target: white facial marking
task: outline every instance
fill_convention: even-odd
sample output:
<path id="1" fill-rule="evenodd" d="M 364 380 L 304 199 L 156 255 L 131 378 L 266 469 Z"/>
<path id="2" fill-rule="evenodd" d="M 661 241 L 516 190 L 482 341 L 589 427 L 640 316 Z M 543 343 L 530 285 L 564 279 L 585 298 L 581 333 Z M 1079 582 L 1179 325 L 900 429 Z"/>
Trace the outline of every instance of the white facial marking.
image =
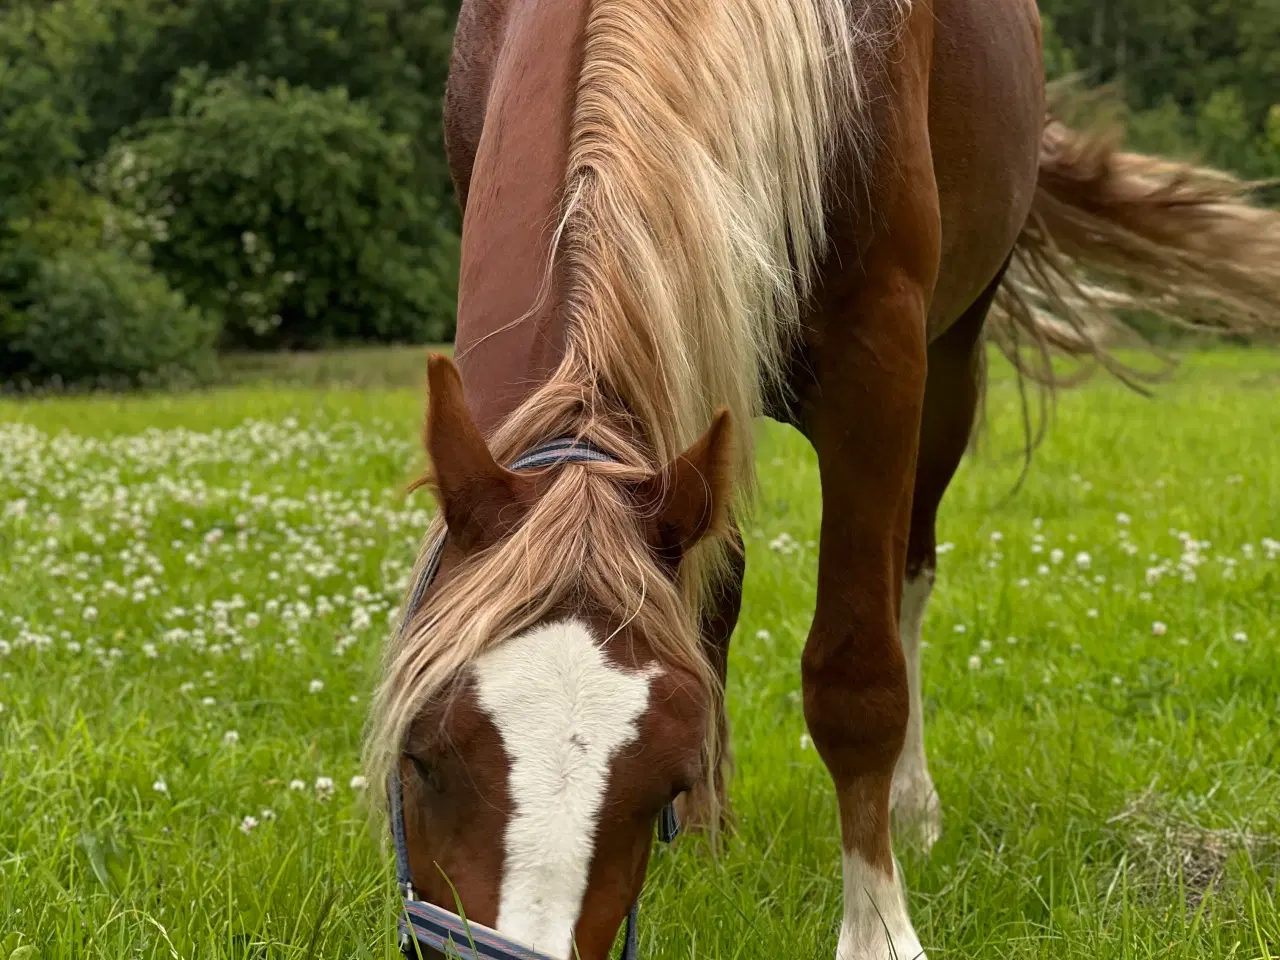
<path id="1" fill-rule="evenodd" d="M 896 765 L 891 792 L 891 804 L 898 824 L 911 831 L 927 851 L 935 843 L 941 833 L 941 806 L 929 772 L 924 742 L 921 661 L 920 649 L 925 611 L 932 590 L 933 580 L 931 571 L 922 571 L 917 577 L 907 580 L 904 586 L 900 619 L 900 636 L 908 673 L 910 700 L 910 711 L 904 746 Z"/>
<path id="2" fill-rule="evenodd" d="M 505 833 L 505 857 L 497 923 L 497 930 L 551 957 L 569 958 L 588 879 L 597 821 L 605 797 L 611 758 L 638 735 L 637 722 L 648 708 L 650 681 L 658 671 L 629 672 L 610 663 L 584 622 L 568 620 L 537 627 L 504 643 L 478 659 L 475 669 L 480 703 L 498 729 L 510 763 L 508 786 L 514 808 Z"/>
<path id="3" fill-rule="evenodd" d="M 837 960 L 927 960 L 909 918 L 904 897 L 897 881 L 897 864 L 892 875 L 872 866 L 859 853 L 846 851 L 843 858 L 844 898 L 844 916 L 836 954 Z"/>

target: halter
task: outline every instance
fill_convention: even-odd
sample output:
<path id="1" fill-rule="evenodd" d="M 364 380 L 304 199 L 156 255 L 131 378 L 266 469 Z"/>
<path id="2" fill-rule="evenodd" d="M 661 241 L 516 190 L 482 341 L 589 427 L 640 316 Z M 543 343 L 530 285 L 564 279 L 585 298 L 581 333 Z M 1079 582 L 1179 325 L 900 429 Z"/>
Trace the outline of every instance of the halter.
<path id="1" fill-rule="evenodd" d="M 553 960 L 548 957 L 488 927 L 468 920 L 459 914 L 418 899 L 413 888 L 406 841 L 401 778 L 398 769 L 389 774 L 387 787 L 398 884 L 405 908 L 398 924 L 400 950 L 407 960 L 418 960 L 421 948 L 435 949 L 456 960 Z M 612 456 L 585 441 L 573 438 L 560 438 L 539 445 L 515 461 L 511 470 L 533 470 L 564 463 L 617 463 Z M 438 570 L 445 543 L 442 536 L 433 546 L 414 588 L 401 623 L 401 631 L 420 604 Z M 638 899 L 628 912 L 621 960 L 638 960 Z M 658 828 L 659 839 L 669 845 L 677 836 L 680 826 L 674 805 L 668 804 L 661 813 Z"/>

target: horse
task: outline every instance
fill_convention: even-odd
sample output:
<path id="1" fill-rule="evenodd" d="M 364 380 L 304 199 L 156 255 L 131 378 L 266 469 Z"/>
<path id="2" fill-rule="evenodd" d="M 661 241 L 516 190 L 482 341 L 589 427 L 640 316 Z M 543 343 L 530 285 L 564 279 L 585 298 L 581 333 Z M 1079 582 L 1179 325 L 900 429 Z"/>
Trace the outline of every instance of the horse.
<path id="1" fill-rule="evenodd" d="M 677 798 L 685 820 L 713 832 L 730 822 L 726 796 L 731 760 L 723 690 L 746 564 L 738 529 L 754 490 L 752 421 L 766 415 L 799 429 L 817 453 L 823 500 L 815 611 L 800 665 L 805 723 L 832 781 L 841 825 L 844 901 L 834 949 L 838 960 L 920 957 L 890 831 L 929 845 L 939 836 L 942 809 L 927 766 L 921 706 L 920 634 L 935 572 L 935 515 L 968 445 L 983 398 L 987 341 L 1004 346 L 1024 375 L 1051 382 L 1054 352 L 1127 376 L 1113 349 L 1134 311 L 1247 335 L 1275 332 L 1280 294 L 1280 215 L 1250 204 L 1247 186 L 1207 168 L 1126 152 L 1108 125 L 1078 124 L 1045 88 L 1039 16 L 1033 0 L 464 0 L 457 23 L 445 103 L 446 151 L 463 218 L 455 358 L 431 357 L 424 441 L 438 512 L 424 544 L 398 631 L 386 647 L 365 748 L 372 783 L 386 785 L 406 910 L 403 945 L 408 954 L 603 959 L 626 921 L 628 957 L 655 824 Z"/>

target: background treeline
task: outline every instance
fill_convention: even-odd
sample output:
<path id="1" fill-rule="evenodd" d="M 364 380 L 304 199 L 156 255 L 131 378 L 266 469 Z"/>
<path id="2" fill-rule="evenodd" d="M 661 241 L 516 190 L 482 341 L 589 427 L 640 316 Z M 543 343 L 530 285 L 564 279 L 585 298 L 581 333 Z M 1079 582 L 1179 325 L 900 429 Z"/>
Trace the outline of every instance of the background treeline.
<path id="1" fill-rule="evenodd" d="M 137 380 L 208 372 L 218 348 L 314 347 L 341 341 L 440 341 L 452 333 L 459 223 L 445 164 L 441 130 L 442 96 L 456 0 L 9 0 L 0 14 L 0 374 L 9 379 Z"/>
<path id="2" fill-rule="evenodd" d="M 1080 72 L 1090 84 L 1116 83 L 1131 111 L 1128 120 L 1129 138 L 1137 149 L 1201 160 L 1254 180 L 1280 179 L 1280 2 L 1276 0 L 1040 0 L 1046 28 L 1046 59 L 1050 75 Z"/>
<path id="3" fill-rule="evenodd" d="M 441 131 L 442 92 L 457 0 L 9 0 L 0 14 L 0 375 L 9 380 L 143 381 L 211 371 L 218 349 L 307 348 L 354 341 L 419 342 L 452 337 L 459 220 L 445 165 Z M 1131 137 L 1138 148 L 1202 159 L 1254 179 L 1280 178 L 1280 3 L 1270 0 L 1044 0 L 1049 72 L 1082 74 L 1089 83 L 1117 83 L 1129 108 Z"/>

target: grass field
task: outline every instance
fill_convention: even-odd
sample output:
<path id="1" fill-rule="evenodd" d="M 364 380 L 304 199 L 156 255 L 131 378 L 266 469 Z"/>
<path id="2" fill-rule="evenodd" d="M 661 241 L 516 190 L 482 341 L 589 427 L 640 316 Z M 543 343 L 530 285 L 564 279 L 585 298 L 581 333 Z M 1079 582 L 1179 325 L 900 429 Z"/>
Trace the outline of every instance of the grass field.
<path id="1" fill-rule="evenodd" d="M 419 468 L 420 394 L 413 388 L 273 387 L 261 383 L 197 395 L 0 402 L 0 958 L 392 957 L 395 891 L 362 807 L 357 751 L 377 654 L 431 507 L 401 492 Z M 1104 382 L 1060 397 L 1054 426 L 1019 493 L 1010 495 L 1021 464 L 1017 399 L 1006 374 L 996 378 L 982 453 L 963 467 L 942 513 L 939 583 L 926 625 L 927 744 L 945 812 L 944 836 L 930 857 L 900 847 L 916 926 L 932 958 L 1268 958 L 1280 956 L 1280 628 L 1280 355 L 1223 351 L 1198 355 L 1151 401 Z M 716 861 L 694 839 L 655 853 L 641 916 L 644 958 L 831 958 L 840 911 L 837 828 L 828 778 L 803 733 L 797 662 L 811 613 L 819 504 L 815 460 L 795 434 L 770 426 L 761 430 L 762 498 L 748 538 L 749 585 L 732 659 L 730 698 L 739 771 L 731 792 L 741 827 Z"/>

